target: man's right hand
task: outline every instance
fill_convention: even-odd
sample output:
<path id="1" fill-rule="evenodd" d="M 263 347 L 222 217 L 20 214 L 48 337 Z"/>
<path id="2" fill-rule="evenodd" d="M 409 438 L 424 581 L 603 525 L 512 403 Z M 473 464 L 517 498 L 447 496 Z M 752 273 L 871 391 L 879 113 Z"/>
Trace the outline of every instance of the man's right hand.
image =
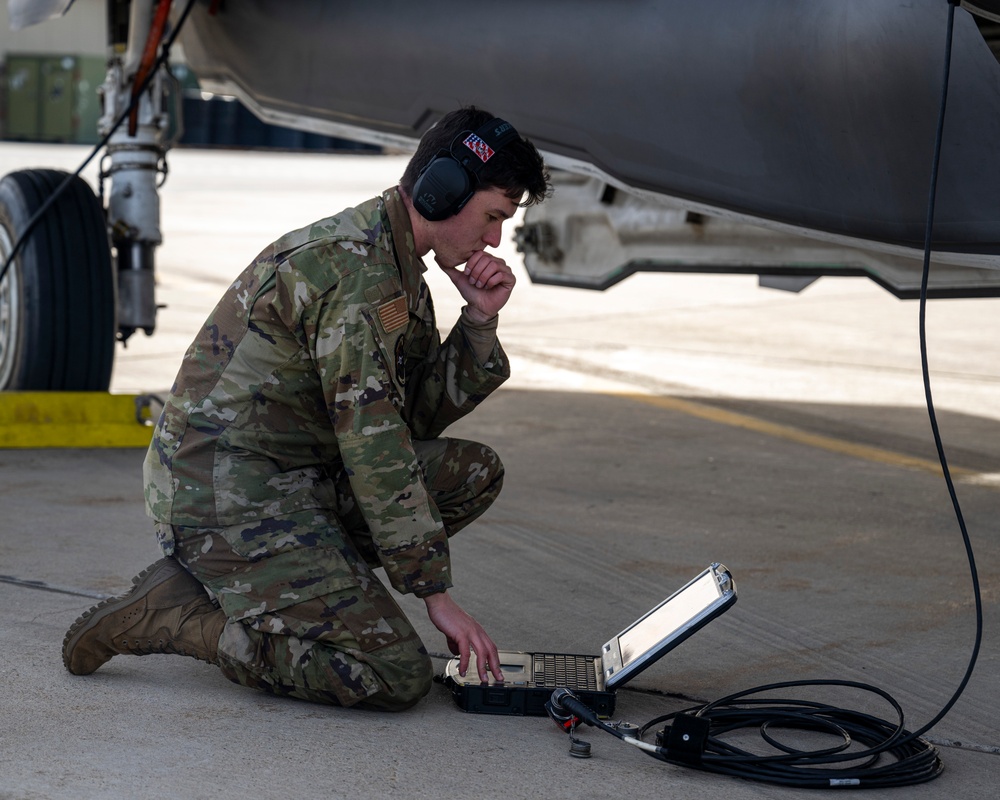
<path id="1" fill-rule="evenodd" d="M 497 647 L 479 623 L 462 609 L 446 591 L 424 597 L 430 621 L 447 637 L 450 650 L 459 657 L 459 674 L 465 677 L 470 659 L 470 652 L 475 652 L 477 656 L 477 668 L 480 680 L 484 682 L 488 682 L 488 672 L 493 674 L 496 681 L 503 681 Z"/>

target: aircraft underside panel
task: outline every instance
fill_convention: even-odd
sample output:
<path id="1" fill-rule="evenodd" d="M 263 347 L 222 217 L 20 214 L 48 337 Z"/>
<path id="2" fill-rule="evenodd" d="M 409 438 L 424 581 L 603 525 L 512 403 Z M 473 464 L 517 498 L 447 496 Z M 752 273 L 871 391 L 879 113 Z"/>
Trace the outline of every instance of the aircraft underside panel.
<path id="1" fill-rule="evenodd" d="M 929 177 L 942 84 L 947 8 L 944 0 L 899 3 L 852 0 L 693 2 L 643 0 L 581 3 L 514 0 L 501 4 L 355 0 L 215 3 L 199 0 L 182 37 L 186 58 L 205 86 L 239 95 L 265 119 L 383 144 L 411 145 L 440 115 L 461 104 L 475 103 L 509 119 L 558 166 L 599 177 L 620 188 L 682 208 L 824 237 L 836 243 L 922 249 Z M 1000 67 L 970 13 L 958 9 L 936 210 L 935 246 L 944 261 L 974 266 L 1000 267 Z"/>
<path id="2" fill-rule="evenodd" d="M 920 297 L 924 257 L 913 250 L 852 247 L 650 202 L 591 177 L 558 171 L 553 174 L 554 195 L 543 204 L 529 208 L 514 235 L 529 275 L 534 283 L 604 291 L 637 272 L 672 272 L 759 275 L 761 286 L 798 292 L 822 276 L 867 277 L 902 300 Z M 928 274 L 927 295 L 932 298 L 1000 297 L 1000 269 L 942 263 L 935 255 Z"/>

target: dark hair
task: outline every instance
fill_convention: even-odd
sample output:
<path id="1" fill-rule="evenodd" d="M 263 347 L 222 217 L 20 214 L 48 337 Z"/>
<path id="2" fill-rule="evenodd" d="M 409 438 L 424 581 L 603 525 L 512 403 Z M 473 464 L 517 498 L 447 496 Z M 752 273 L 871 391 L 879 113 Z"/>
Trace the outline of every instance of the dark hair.
<path id="1" fill-rule="evenodd" d="M 542 202 L 550 194 L 549 175 L 542 158 L 532 143 L 522 136 L 500 149 L 484 166 L 479 173 L 479 188 L 498 187 L 522 206 L 528 206 Z M 447 114 L 424 134 L 400 181 L 400 187 L 406 196 L 412 196 L 413 188 L 420 173 L 440 152 L 450 150 L 459 135 L 468 131 L 475 132 L 496 116 L 473 106 L 468 106 Z M 525 193 L 527 198 L 520 202 Z"/>

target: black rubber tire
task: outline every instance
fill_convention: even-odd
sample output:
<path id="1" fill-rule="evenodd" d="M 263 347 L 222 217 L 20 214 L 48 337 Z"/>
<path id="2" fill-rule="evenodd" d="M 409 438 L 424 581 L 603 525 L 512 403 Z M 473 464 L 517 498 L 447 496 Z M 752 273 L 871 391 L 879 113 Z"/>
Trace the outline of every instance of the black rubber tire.
<path id="1" fill-rule="evenodd" d="M 75 177 L 30 233 L 0 285 L 0 390 L 106 391 L 110 384 L 115 342 L 115 283 L 105 216 L 99 200 L 83 178 Z M 0 181 L 0 266 L 5 261 L 14 244 L 34 214 L 69 174 L 52 169 L 32 169 L 10 173 Z"/>

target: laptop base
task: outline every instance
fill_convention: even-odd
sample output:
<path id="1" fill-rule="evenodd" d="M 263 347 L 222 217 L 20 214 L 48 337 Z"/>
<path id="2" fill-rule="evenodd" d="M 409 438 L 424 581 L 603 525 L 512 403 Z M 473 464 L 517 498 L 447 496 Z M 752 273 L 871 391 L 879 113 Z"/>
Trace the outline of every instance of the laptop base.
<path id="1" fill-rule="evenodd" d="M 447 662 L 441 682 L 449 688 L 459 708 L 469 713 L 523 716 L 547 716 L 545 704 L 558 686 L 540 686 L 529 680 L 523 680 L 517 675 L 506 674 L 507 679 L 504 683 L 493 682 L 481 683 L 473 662 L 470 666 L 465 677 L 458 674 L 458 657 Z M 616 691 L 575 688 L 570 686 L 573 692 L 600 717 L 609 718 L 615 713 Z M 503 668 L 507 674 L 512 671 L 508 663 Z M 503 653 L 509 662 L 514 653 Z M 516 654 L 530 657 L 534 654 Z"/>

